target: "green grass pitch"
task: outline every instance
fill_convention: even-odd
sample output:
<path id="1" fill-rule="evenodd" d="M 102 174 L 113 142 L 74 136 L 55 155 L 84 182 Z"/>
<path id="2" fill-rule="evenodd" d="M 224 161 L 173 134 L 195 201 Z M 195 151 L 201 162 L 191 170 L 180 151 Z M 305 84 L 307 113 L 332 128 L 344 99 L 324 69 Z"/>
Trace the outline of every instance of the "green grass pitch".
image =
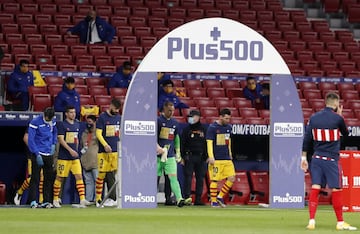
<path id="1" fill-rule="evenodd" d="M 331 206 L 320 206 L 317 213 L 317 223 L 316 230 L 311 231 L 305 230 L 308 220 L 308 213 L 307 208 L 301 209 L 281 209 L 259 208 L 255 206 L 229 206 L 225 208 L 215 208 L 194 206 L 181 208 L 160 206 L 156 209 L 128 209 L 106 208 L 102 209 L 91 207 L 80 209 L 65 205 L 59 209 L 41 209 L 0 207 L 0 233 L 70 233 L 96 233 L 105 234 L 109 233 L 136 234 L 168 233 L 173 234 L 203 234 L 262 233 L 282 234 L 311 233 L 335 233 L 336 218 Z M 354 226 L 360 227 L 359 213 L 344 213 L 345 220 Z"/>

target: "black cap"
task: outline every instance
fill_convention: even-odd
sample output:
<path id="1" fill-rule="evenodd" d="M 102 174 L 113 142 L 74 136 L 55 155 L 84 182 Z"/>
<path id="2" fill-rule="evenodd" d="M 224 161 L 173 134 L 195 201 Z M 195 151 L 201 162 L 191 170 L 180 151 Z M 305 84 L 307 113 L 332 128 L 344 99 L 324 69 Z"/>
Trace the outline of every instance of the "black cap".
<path id="1" fill-rule="evenodd" d="M 196 110 L 191 110 L 188 115 L 188 117 L 192 117 L 196 115 L 199 116 L 201 116 L 200 111 Z"/>

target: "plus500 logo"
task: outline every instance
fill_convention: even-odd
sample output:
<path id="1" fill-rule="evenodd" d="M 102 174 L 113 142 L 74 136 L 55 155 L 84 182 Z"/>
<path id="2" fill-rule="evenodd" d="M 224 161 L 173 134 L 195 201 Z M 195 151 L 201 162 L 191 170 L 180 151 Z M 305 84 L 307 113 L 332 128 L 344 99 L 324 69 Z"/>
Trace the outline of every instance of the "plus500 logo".
<path id="1" fill-rule="evenodd" d="M 302 196 L 290 196 L 289 192 L 288 194 L 287 192 L 285 197 L 279 196 L 273 196 L 273 202 L 276 203 L 299 203 L 303 202 L 303 200 Z"/>
<path id="2" fill-rule="evenodd" d="M 176 54 L 182 55 L 185 59 L 202 60 L 244 60 L 261 61 L 263 58 L 263 43 L 260 41 L 250 41 L 250 42 L 242 40 L 221 40 L 217 43 L 211 43 L 207 44 L 203 43 L 192 43 L 189 38 L 169 37 L 168 40 L 168 59 L 173 59 Z"/>
<path id="3" fill-rule="evenodd" d="M 156 201 L 156 200 L 155 196 L 145 196 L 140 193 L 138 193 L 137 196 L 127 195 L 124 196 L 124 202 L 137 203 L 151 203 Z"/>

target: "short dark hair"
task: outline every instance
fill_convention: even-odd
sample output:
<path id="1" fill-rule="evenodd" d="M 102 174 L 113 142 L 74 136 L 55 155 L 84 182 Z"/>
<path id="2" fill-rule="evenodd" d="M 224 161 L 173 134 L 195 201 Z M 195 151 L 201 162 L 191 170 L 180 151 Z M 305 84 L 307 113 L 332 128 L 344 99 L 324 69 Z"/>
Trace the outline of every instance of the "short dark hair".
<path id="1" fill-rule="evenodd" d="M 111 103 L 116 109 L 120 109 L 121 107 L 121 103 L 119 99 L 115 98 L 114 97 L 111 101 Z"/>
<path id="2" fill-rule="evenodd" d="M 330 92 L 326 94 L 326 100 L 331 100 L 329 99 L 334 100 L 339 100 L 340 99 L 339 95 L 333 92 Z"/>
<path id="3" fill-rule="evenodd" d="M 69 110 L 71 110 L 75 109 L 75 107 L 71 105 L 69 105 L 65 107 L 65 112 L 69 112 Z"/>
<path id="4" fill-rule="evenodd" d="M 221 109 L 219 113 L 221 115 L 219 116 L 231 115 L 231 113 L 230 109 L 226 108 L 222 108 L 224 109 Z"/>
<path id="5" fill-rule="evenodd" d="M 87 118 L 85 119 L 90 119 L 94 121 L 95 123 L 97 119 L 98 118 L 94 115 L 89 115 L 85 117 Z"/>
<path id="6" fill-rule="evenodd" d="M 253 80 L 255 80 L 255 77 L 252 76 L 248 76 L 246 79 L 246 81 Z"/>
<path id="7" fill-rule="evenodd" d="M 163 87 L 169 85 L 170 83 L 173 88 L 174 86 L 174 82 L 173 81 L 169 79 L 170 80 L 165 80 L 162 84 Z"/>
<path id="8" fill-rule="evenodd" d="M 20 67 L 21 66 L 25 64 L 29 64 L 29 61 L 25 59 L 21 59 L 19 62 Z"/>
<path id="9" fill-rule="evenodd" d="M 47 107 L 46 109 L 45 107 L 44 113 L 44 117 L 48 119 L 52 119 L 55 115 L 55 111 L 53 107 Z"/>
<path id="10" fill-rule="evenodd" d="M 122 66 L 124 70 L 125 69 L 131 69 L 132 65 L 130 61 L 124 61 Z"/>
<path id="11" fill-rule="evenodd" d="M 174 106 L 174 103 L 168 100 L 164 102 L 163 106 L 164 108 L 170 106 Z"/>
<path id="12" fill-rule="evenodd" d="M 68 77 L 64 79 L 65 84 L 75 83 L 75 79 L 72 77 Z"/>

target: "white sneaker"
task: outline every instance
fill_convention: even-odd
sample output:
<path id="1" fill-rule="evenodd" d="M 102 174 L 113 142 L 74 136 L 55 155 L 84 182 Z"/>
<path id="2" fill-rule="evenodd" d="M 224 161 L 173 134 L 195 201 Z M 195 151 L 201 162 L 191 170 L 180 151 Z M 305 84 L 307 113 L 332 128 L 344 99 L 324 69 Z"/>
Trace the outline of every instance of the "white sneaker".
<path id="1" fill-rule="evenodd" d="M 56 208 L 61 208 L 61 206 L 59 200 L 53 200 L 53 206 Z"/>
<path id="2" fill-rule="evenodd" d="M 337 230 L 346 230 L 353 231 L 357 230 L 357 228 L 352 226 L 349 226 L 351 225 L 345 222 L 339 222 L 338 224 L 337 222 L 336 229 Z"/>
<path id="3" fill-rule="evenodd" d="M 21 201 L 22 195 L 19 195 L 17 192 L 14 198 L 14 201 L 15 205 L 19 206 Z"/>
<path id="4" fill-rule="evenodd" d="M 99 200 L 97 201 L 96 202 L 96 207 L 100 208 L 104 208 L 104 205 L 101 205 L 102 201 L 103 200 Z"/>
<path id="5" fill-rule="evenodd" d="M 84 206 L 88 206 L 92 204 L 91 203 L 85 199 L 84 199 L 80 201 L 80 205 Z"/>
<path id="6" fill-rule="evenodd" d="M 112 207 L 117 205 L 117 202 L 112 199 L 108 198 L 110 199 L 108 199 L 104 202 L 104 206 L 108 207 Z"/>

